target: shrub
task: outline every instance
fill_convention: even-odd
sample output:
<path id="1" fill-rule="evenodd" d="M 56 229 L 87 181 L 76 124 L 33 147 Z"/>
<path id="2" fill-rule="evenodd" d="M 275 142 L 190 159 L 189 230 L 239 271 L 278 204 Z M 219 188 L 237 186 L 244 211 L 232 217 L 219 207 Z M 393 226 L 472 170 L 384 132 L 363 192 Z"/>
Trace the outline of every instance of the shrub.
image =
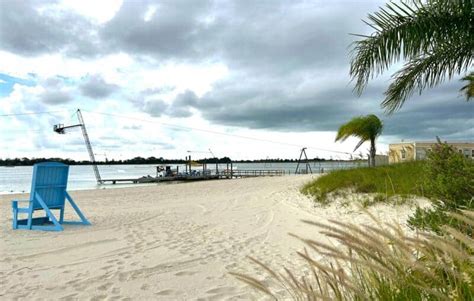
<path id="1" fill-rule="evenodd" d="M 474 209 L 474 164 L 473 160 L 466 158 L 450 146 L 439 142 L 429 154 L 424 166 L 425 174 L 424 186 L 426 189 L 426 194 L 433 200 L 434 208 L 426 209 L 417 208 L 414 215 L 409 218 L 408 222 L 411 227 L 421 229 L 439 232 L 442 225 L 449 225 L 468 234 L 473 234 L 473 227 L 468 225 L 464 226 L 455 219 L 449 216 L 448 212 L 457 212 L 461 209 Z"/>
<path id="2" fill-rule="evenodd" d="M 452 147 L 444 143 L 439 143 L 428 154 L 425 166 L 425 182 L 426 191 L 434 201 L 441 201 L 438 205 L 447 209 L 456 209 L 469 203 L 474 195 L 474 164 L 473 160 L 466 158 Z"/>

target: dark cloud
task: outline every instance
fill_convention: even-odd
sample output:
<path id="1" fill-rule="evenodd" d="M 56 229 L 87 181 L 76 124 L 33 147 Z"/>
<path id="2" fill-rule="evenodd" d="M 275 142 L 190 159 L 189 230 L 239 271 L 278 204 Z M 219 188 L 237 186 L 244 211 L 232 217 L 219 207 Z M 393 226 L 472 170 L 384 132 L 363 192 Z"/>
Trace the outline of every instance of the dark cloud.
<path id="1" fill-rule="evenodd" d="M 46 91 L 40 95 L 40 101 L 41 101 L 46 104 L 53 105 L 63 104 L 72 101 L 72 97 L 70 93 L 66 91 L 60 90 L 56 90 L 58 91 Z"/>
<path id="2" fill-rule="evenodd" d="M 374 113 L 384 120 L 385 126 L 384 135 L 394 139 L 433 140 L 437 135 L 449 139 L 474 139 L 474 104 L 464 101 L 458 93 L 460 83 L 456 80 L 409 99 L 401 111 L 387 116 L 380 107 L 380 100 L 383 99 L 384 81 L 377 81 L 366 90 L 360 98 L 353 94 L 351 86 L 347 85 L 340 87 L 336 76 L 334 85 L 319 81 L 325 89 L 317 85 L 313 87 L 303 84 L 299 85 L 291 80 L 280 84 L 275 83 L 257 82 L 238 86 L 234 81 L 222 82 L 201 98 L 191 98 L 192 101 L 184 102 L 182 97 L 177 97 L 172 106 L 178 107 L 187 112 L 192 108 L 200 111 L 203 117 L 214 123 L 232 126 L 281 131 L 336 131 L 342 123 L 356 116 Z"/>
<path id="3" fill-rule="evenodd" d="M 116 85 L 107 83 L 100 75 L 90 75 L 85 80 L 79 87 L 80 90 L 83 95 L 88 97 L 98 99 L 108 97 L 120 88 Z"/>
<path id="4" fill-rule="evenodd" d="M 192 109 L 197 106 L 197 97 L 195 93 L 189 90 L 184 92 L 177 95 L 177 96 L 171 105 L 167 104 L 163 100 L 152 97 L 148 97 L 147 93 L 142 92 L 138 97 L 134 98 L 133 103 L 139 108 L 143 111 L 155 117 L 165 115 L 178 118 L 183 118 L 192 116 Z M 158 96 L 162 92 L 157 92 Z M 149 95 L 156 95 L 153 93 Z"/>
<path id="5" fill-rule="evenodd" d="M 348 61 L 348 46 L 353 39 L 348 33 L 353 32 L 364 32 L 364 25 L 358 20 L 369 11 L 373 10 L 377 5 L 372 2 L 358 2 L 334 1 L 329 5 L 323 1 L 260 1 L 233 1 L 224 6 L 213 24 L 214 34 L 214 40 L 218 45 L 218 51 L 227 63 L 233 68 L 247 70 L 252 77 L 268 76 L 270 71 L 272 76 L 312 69 L 321 68 L 320 72 L 324 72 L 324 68 L 344 68 Z M 347 17 L 349 10 L 352 17 Z"/>
<path id="6" fill-rule="evenodd" d="M 10 1 L 0 1 L 0 48 L 18 54 L 28 56 L 64 51 L 72 55 L 82 56 L 85 55 L 97 55 L 99 42 L 97 40 L 96 28 L 85 18 L 72 12 L 64 10 L 59 11 L 54 9 L 57 1 Z"/>
<path id="7" fill-rule="evenodd" d="M 45 91 L 39 95 L 39 99 L 42 103 L 52 105 L 64 104 L 73 100 L 72 93 L 70 89 L 66 85 L 63 78 L 57 77 L 52 77 L 38 83 L 43 87 Z"/>
<path id="8" fill-rule="evenodd" d="M 202 37 L 201 33 L 205 28 L 205 18 L 211 7 L 211 1 L 203 0 L 188 1 L 184 0 L 152 1 L 125 1 L 113 19 L 108 22 L 100 31 L 100 36 L 110 49 L 119 50 L 137 54 L 145 54 L 157 58 L 178 58 L 187 60 L 204 53 L 199 42 Z M 145 14 L 153 5 L 157 9 L 149 20 L 145 20 Z"/>
<path id="9" fill-rule="evenodd" d="M 179 94 L 175 99 L 171 106 L 167 110 L 166 114 L 173 117 L 189 117 L 192 115 L 191 108 L 196 107 L 197 105 L 197 97 L 195 93 L 191 91 L 186 91 L 186 92 Z"/>
<path id="10" fill-rule="evenodd" d="M 456 79 L 437 88 L 427 90 L 421 95 L 416 95 L 407 101 L 402 109 L 394 114 L 385 118 L 385 134 L 405 139 L 418 140 L 434 140 L 436 136 L 449 140 L 474 140 L 474 104 L 471 102 L 466 102 L 463 97 L 458 91 L 462 84 Z"/>
<path id="11" fill-rule="evenodd" d="M 168 106 L 163 100 L 157 99 L 151 99 L 145 101 L 142 107 L 142 111 L 143 111 L 149 114 L 154 117 L 158 117 L 164 114 L 165 114 L 166 110 L 167 110 Z"/>

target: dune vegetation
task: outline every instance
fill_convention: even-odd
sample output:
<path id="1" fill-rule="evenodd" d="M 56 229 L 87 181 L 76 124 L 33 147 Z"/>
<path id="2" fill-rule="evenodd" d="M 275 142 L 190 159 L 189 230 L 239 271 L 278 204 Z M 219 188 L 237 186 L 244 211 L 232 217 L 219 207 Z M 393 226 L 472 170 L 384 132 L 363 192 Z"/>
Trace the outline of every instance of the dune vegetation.
<path id="1" fill-rule="evenodd" d="M 314 197 L 315 201 L 325 204 L 329 203 L 328 195 L 349 189 L 359 193 L 375 193 L 387 197 L 396 195 L 401 196 L 415 195 L 422 196 L 425 194 L 423 176 L 425 162 L 421 161 L 415 161 L 371 168 L 367 167 L 358 168 L 347 170 L 337 170 L 318 178 L 314 181 L 309 183 L 302 188 L 303 193 Z"/>
<path id="2" fill-rule="evenodd" d="M 284 290 L 292 300 L 474 300 L 474 241 L 471 236 L 448 226 L 443 226 L 441 235 L 425 233 L 415 236 L 404 233 L 397 225 L 385 225 L 377 220 L 377 226 L 346 224 L 334 220 L 328 225 L 306 220 L 320 229 L 323 234 L 339 242 L 338 246 L 300 237 L 307 247 L 303 252 L 298 252 L 300 259 L 306 261 L 310 273 L 306 276 L 301 276 L 285 267 L 284 272 L 278 272 L 257 259 L 250 259 L 268 274 L 267 280 L 262 281 L 252 276 L 234 273 L 235 277 L 267 295 L 277 299 Z M 453 218 L 472 227 L 474 226 L 474 211 L 467 211 L 462 214 L 451 214 Z"/>

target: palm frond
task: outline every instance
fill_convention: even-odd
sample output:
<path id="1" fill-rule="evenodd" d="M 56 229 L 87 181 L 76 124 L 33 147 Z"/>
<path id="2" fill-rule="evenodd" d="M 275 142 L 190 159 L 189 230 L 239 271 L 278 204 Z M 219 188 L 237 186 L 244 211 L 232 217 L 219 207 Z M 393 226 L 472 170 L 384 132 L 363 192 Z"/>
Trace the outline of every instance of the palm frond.
<path id="1" fill-rule="evenodd" d="M 369 80 L 379 75 L 388 69 L 394 63 L 401 60 L 409 62 L 418 60 L 426 54 L 438 52 L 447 45 L 453 45 L 453 48 L 467 44 L 471 52 L 463 52 L 465 61 L 472 61 L 473 57 L 474 41 L 472 33 L 474 32 L 474 14 L 473 9 L 474 5 L 472 0 L 429 0 L 425 1 L 416 0 L 399 3 L 390 2 L 376 12 L 370 15 L 365 23 L 375 30 L 373 34 L 353 43 L 353 56 L 351 62 L 350 75 L 355 84 L 354 90 L 360 95 L 366 86 Z M 427 80 L 427 84 L 411 89 L 430 87 L 439 84 L 438 76 L 434 76 L 435 80 L 431 81 L 431 75 Z M 444 64 L 453 69 L 434 70 L 439 73 L 452 72 L 459 74 L 460 70 L 452 66 L 457 64 Z M 397 103 L 403 104 L 406 98 L 398 98 Z M 410 95 L 411 91 L 407 88 L 404 94 Z M 453 61 L 459 60 L 453 57 Z"/>
<path id="2" fill-rule="evenodd" d="M 459 90 L 466 95 L 466 99 L 468 101 L 472 98 L 474 98 L 474 72 L 471 72 L 470 74 L 462 78 L 462 80 L 467 82 L 468 83 Z"/>
<path id="3" fill-rule="evenodd" d="M 420 94 L 427 87 L 434 87 L 446 79 L 450 79 L 457 74 L 464 72 L 472 65 L 474 58 L 472 55 L 472 45 L 468 42 L 457 44 L 446 44 L 441 46 L 429 53 L 420 56 L 406 63 L 404 67 L 394 75 L 394 82 L 391 83 L 388 89 L 385 93 L 386 97 L 381 106 L 385 108 L 388 113 L 392 113 L 400 108 L 408 98 L 417 90 Z"/>
<path id="4" fill-rule="evenodd" d="M 368 141 L 365 139 L 361 139 L 354 149 L 354 153 L 364 142 Z"/>
<path id="5" fill-rule="evenodd" d="M 360 138 L 362 142 L 360 144 L 371 139 L 371 138 L 375 138 L 381 135 L 383 128 L 383 124 L 377 116 L 370 114 L 371 115 L 355 117 L 345 124 L 343 124 L 339 129 L 335 141 L 345 141 L 348 137 L 353 136 Z"/>

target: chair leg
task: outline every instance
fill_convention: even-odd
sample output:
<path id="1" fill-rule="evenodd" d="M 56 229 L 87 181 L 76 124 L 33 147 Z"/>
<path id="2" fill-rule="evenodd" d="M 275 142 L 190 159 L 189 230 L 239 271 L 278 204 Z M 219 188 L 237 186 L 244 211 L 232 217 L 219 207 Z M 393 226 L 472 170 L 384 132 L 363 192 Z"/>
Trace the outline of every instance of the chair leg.
<path id="1" fill-rule="evenodd" d="M 60 214 L 59 223 L 62 224 L 64 220 L 64 205 L 60 210 Z"/>
<path id="2" fill-rule="evenodd" d="M 47 215 L 51 221 L 54 225 L 54 226 L 50 228 L 57 231 L 62 231 L 63 229 L 63 228 L 57 220 L 51 211 L 38 193 L 37 194 L 36 192 L 35 197 L 38 202 L 42 207 L 45 211 Z"/>
<path id="3" fill-rule="evenodd" d="M 28 215 L 27 224 L 27 228 L 31 230 L 32 228 L 33 213 L 34 211 L 32 205 L 32 203 L 31 203 L 29 208 Z"/>
<path id="4" fill-rule="evenodd" d="M 87 225 L 91 225 L 91 224 L 83 214 L 80 210 L 79 208 L 75 203 L 70 195 L 66 192 L 66 199 L 68 200 L 75 211 L 77 215 L 78 215 L 82 222 L 82 224 Z"/>
<path id="5" fill-rule="evenodd" d="M 18 222 L 17 224 L 18 216 L 18 205 L 16 201 L 12 203 L 12 209 L 13 213 L 12 226 L 13 229 L 17 229 L 18 227 Z"/>

